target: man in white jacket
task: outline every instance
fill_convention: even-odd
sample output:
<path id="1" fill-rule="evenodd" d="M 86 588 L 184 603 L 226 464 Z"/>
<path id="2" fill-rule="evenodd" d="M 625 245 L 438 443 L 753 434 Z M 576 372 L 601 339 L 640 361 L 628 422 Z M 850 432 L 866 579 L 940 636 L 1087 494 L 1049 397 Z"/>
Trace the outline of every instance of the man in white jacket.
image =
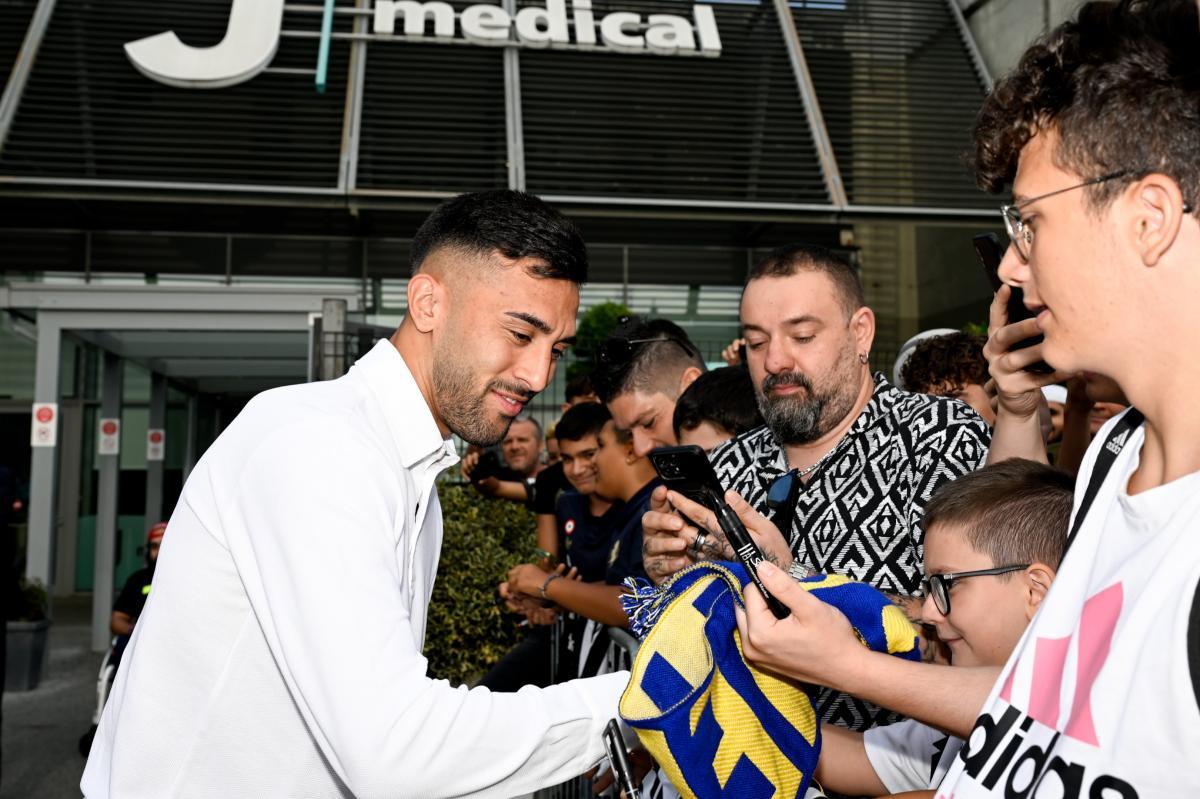
<path id="1" fill-rule="evenodd" d="M 162 549 L 151 598 L 139 622 L 100 724 L 81 784 L 85 797 L 388 797 L 512 796 L 580 774 L 602 757 L 601 730 L 615 711 L 628 674 L 621 673 L 508 695 L 460 688 L 427 677 L 423 646 L 427 608 L 439 557 L 443 527 L 434 479 L 458 460 L 448 439 L 452 433 L 481 446 L 498 442 L 528 401 L 546 386 L 574 333 L 579 284 L 587 277 L 585 244 L 572 224 L 536 198 L 514 191 L 457 196 L 436 209 L 414 237 L 407 316 L 390 341 L 381 341 L 340 380 L 270 390 L 252 400 L 196 465 L 170 521 L 172 536 Z"/>

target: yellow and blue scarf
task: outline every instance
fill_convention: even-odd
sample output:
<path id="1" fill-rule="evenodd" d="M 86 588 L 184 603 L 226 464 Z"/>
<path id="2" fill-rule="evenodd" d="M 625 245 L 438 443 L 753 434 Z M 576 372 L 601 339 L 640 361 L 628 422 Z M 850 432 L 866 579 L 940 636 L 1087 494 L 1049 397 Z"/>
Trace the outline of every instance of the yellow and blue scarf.
<path id="1" fill-rule="evenodd" d="M 758 669 L 744 660 L 734 610 L 743 604 L 743 590 L 749 578 L 741 564 L 705 562 L 687 568 L 657 590 L 644 581 L 629 584 L 635 591 L 622 599 L 634 633 L 643 640 L 632 668 L 631 680 L 620 702 L 620 713 L 685 799 L 794 799 L 805 795 L 820 753 L 820 729 L 812 697 L 798 684 Z M 900 609 L 873 587 L 836 575 L 814 575 L 798 583 L 817 597 L 842 610 L 866 647 L 913 660 L 920 658 L 915 631 Z"/>

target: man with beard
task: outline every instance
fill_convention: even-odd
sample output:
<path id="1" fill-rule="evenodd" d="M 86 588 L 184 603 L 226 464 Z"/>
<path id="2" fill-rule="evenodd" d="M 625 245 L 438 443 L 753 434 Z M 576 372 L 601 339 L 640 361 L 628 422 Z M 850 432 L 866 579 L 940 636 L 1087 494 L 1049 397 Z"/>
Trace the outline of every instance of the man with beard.
<path id="1" fill-rule="evenodd" d="M 845 259 L 824 247 L 792 245 L 776 249 L 756 264 L 748 275 L 740 307 L 748 364 L 766 425 L 736 438 L 713 451 L 710 457 L 722 483 L 781 530 L 794 559 L 797 578 L 814 571 L 840 574 L 870 584 L 907 605 L 912 619 L 919 615 L 919 601 L 904 600 L 920 594 L 923 534 L 921 523 L 925 504 L 940 484 L 981 467 L 987 454 L 989 429 L 970 407 L 951 398 L 905 393 L 867 366 L 875 328 L 874 313 L 866 307 L 858 274 Z M 733 554 L 711 517 L 702 531 L 687 526 L 669 507 L 666 490 L 659 490 L 645 519 L 645 565 L 649 575 L 661 580 L 699 558 L 732 559 Z M 825 693 L 820 698 L 822 717 L 862 730 L 879 720 L 870 707 L 845 695 Z M 763 541 L 768 554 L 776 542 Z"/>
<path id="2" fill-rule="evenodd" d="M 509 190 L 455 197 L 435 210 L 413 238 L 407 316 L 390 340 L 381 341 L 340 380 L 274 389 L 256 397 L 205 454 L 185 485 L 158 562 L 153 591 L 137 626 L 100 724 L 81 785 L 85 796 L 391 797 L 512 796 L 580 774 L 602 758 L 601 734 L 629 677 L 624 672 L 510 695 L 429 679 L 421 648 L 443 532 L 435 479 L 457 461 L 450 434 L 480 445 L 494 445 L 532 397 L 546 386 L 575 331 L 579 285 L 586 277 L 586 248 L 574 225 L 534 197 Z"/>

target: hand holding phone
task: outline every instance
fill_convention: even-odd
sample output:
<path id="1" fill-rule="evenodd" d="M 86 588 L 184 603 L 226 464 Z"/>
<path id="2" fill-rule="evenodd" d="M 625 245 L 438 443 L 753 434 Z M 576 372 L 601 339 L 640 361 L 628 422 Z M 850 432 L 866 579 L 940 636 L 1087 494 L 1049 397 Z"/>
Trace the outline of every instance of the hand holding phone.
<path id="1" fill-rule="evenodd" d="M 999 268 L 1007 248 L 994 233 L 978 234 L 973 237 L 973 245 L 993 292 L 999 291 L 1003 283 L 999 275 Z M 1023 292 L 1019 287 L 1010 287 L 1011 294 L 1007 306 L 1007 324 L 1012 325 L 1025 320 L 1034 318 L 1035 314 L 1024 305 Z M 1044 339 L 1044 335 L 1036 335 L 1014 343 L 1009 350 L 1019 350 L 1041 343 Z M 1054 371 L 1052 367 L 1044 361 L 1038 361 L 1025 367 L 1025 371 L 1040 373 L 1050 373 Z"/>
<path id="2" fill-rule="evenodd" d="M 668 488 L 713 511 L 725 537 L 776 617 L 782 619 L 790 615 L 790 611 L 766 589 L 757 574 L 757 567 L 764 559 L 763 553 L 746 529 L 738 515 L 724 500 L 724 490 L 703 450 L 695 446 L 656 448 L 649 455 L 652 465 Z M 687 523 L 698 528 L 702 527 L 680 513 Z"/>
<path id="3" fill-rule="evenodd" d="M 619 791 L 624 794 L 625 799 L 640 799 L 640 793 L 634 779 L 631 764 L 620 731 L 619 724 L 615 719 L 611 719 L 606 725 L 603 735 L 604 744 L 615 778 L 615 783 Z"/>

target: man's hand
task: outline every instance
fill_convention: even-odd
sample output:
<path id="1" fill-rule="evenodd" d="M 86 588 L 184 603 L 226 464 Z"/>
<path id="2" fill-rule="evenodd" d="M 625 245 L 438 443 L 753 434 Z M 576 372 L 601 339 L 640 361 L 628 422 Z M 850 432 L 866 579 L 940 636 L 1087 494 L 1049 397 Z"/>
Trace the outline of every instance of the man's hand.
<path id="1" fill-rule="evenodd" d="M 1013 345 L 1042 333 L 1035 319 L 1028 319 L 1009 325 L 1007 317 L 1007 305 L 1012 289 L 1004 284 L 995 295 L 989 310 L 989 335 L 983 350 L 998 399 L 997 414 L 1006 413 L 1013 417 L 1022 419 L 1036 416 L 1041 400 L 1040 390 L 1044 386 L 1059 382 L 1067 378 L 1068 374 L 1057 372 L 1046 374 L 1024 371 L 1029 366 L 1043 359 L 1043 343 L 1016 350 L 1011 349 Z"/>
<path id="2" fill-rule="evenodd" d="M 721 359 L 729 366 L 736 366 L 742 364 L 742 354 L 741 349 L 745 344 L 745 339 L 740 337 L 735 339 L 721 351 Z"/>
<path id="3" fill-rule="evenodd" d="M 740 495 L 733 491 L 726 491 L 724 500 L 736 513 L 767 560 L 785 570 L 790 568 L 793 558 L 789 546 L 781 533 L 773 523 L 753 509 Z M 699 554 L 701 559 L 714 560 L 735 560 L 736 556 L 712 511 L 672 490 L 668 495 L 668 501 L 681 513 L 700 525 L 705 536 Z M 692 535 L 688 545 L 693 553 L 697 552 L 695 545 L 696 536 Z"/>
<path id="4" fill-rule="evenodd" d="M 837 678 L 854 659 L 870 652 L 861 642 L 843 613 L 800 587 L 788 574 L 769 563 L 763 562 L 757 572 L 769 591 L 792 611 L 783 621 L 776 618 L 757 589 L 748 587 L 744 592 L 745 610 L 737 609 L 738 626 L 745 657 L 756 664 L 794 679 L 838 689 Z"/>
<path id="5" fill-rule="evenodd" d="M 511 569 L 507 578 L 510 590 L 532 597 L 540 597 L 542 587 L 547 579 L 553 572 L 544 570 L 533 564 L 521 564 Z M 561 575 L 566 568 L 561 563 L 555 571 Z"/>
<path id="6" fill-rule="evenodd" d="M 640 748 L 636 748 L 628 752 L 628 757 L 632 771 L 632 777 L 635 786 L 640 786 L 644 779 L 657 765 L 647 750 Z M 592 794 L 598 796 L 608 789 L 614 782 L 614 772 L 610 765 L 606 771 L 598 776 L 594 776 L 599 767 L 591 769 L 585 776 L 593 780 Z M 624 797 L 623 791 L 619 796 Z"/>
<path id="7" fill-rule="evenodd" d="M 485 496 L 495 497 L 500 487 L 500 479 L 494 476 L 485 478 L 471 483 L 475 489 Z M 464 455 L 460 467 L 460 474 L 464 480 L 471 482 L 471 475 L 478 464 L 481 453 L 473 451 Z"/>
<path id="8" fill-rule="evenodd" d="M 643 562 L 646 573 L 655 584 L 659 584 L 675 573 L 697 561 L 687 547 L 695 537 L 696 529 L 685 524 L 678 514 L 673 511 L 667 498 L 668 490 L 663 486 L 656 487 L 651 495 L 650 510 L 643 515 Z"/>

